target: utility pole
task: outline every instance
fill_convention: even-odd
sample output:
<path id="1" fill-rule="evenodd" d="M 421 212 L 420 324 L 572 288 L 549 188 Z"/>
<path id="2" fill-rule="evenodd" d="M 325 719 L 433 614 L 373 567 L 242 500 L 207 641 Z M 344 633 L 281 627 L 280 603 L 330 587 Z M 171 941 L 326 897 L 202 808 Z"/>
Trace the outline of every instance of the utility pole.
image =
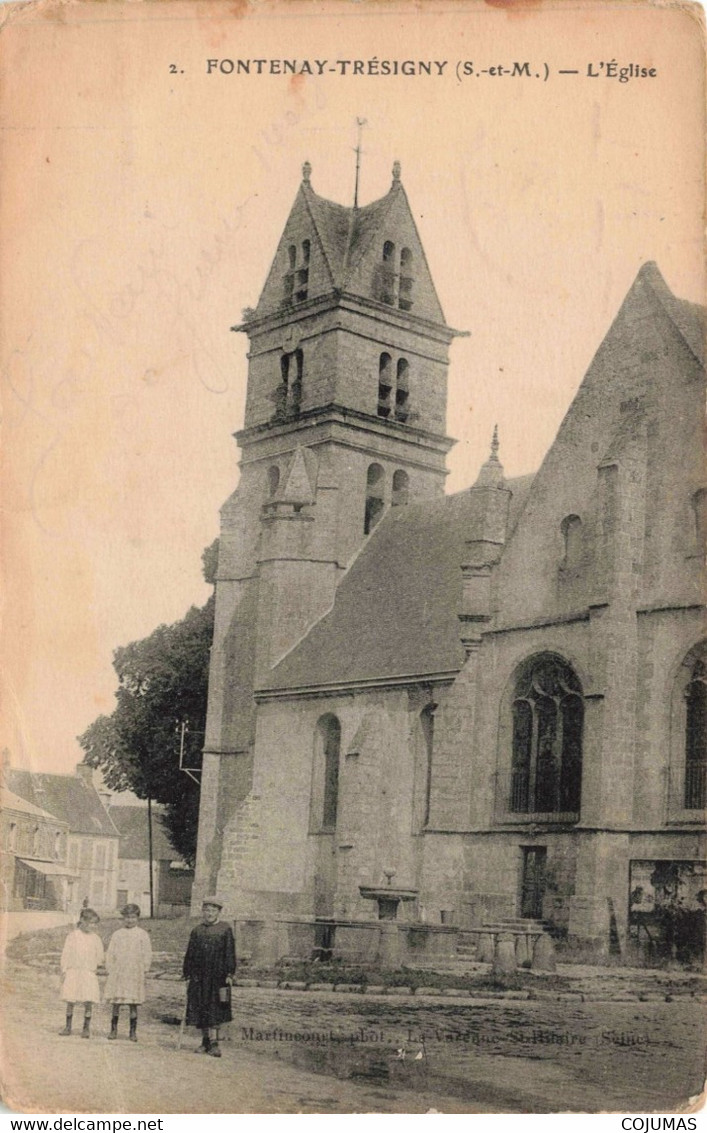
<path id="1" fill-rule="evenodd" d="M 150 919 L 154 919 L 154 892 L 153 869 L 153 842 L 152 819 L 152 799 L 149 795 L 147 801 L 148 825 L 148 846 L 149 868 L 149 886 L 150 908 Z"/>

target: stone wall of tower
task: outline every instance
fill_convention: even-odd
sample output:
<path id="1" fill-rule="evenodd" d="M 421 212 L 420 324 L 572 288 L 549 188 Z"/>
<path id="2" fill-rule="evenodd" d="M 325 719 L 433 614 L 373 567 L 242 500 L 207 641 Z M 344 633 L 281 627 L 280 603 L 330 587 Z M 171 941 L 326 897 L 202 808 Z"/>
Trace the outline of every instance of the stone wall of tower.
<path id="1" fill-rule="evenodd" d="M 386 352 L 391 356 L 393 374 L 400 358 L 407 361 L 409 423 L 417 428 L 443 435 L 446 428 L 448 342 L 416 323 L 377 312 L 363 313 L 345 308 L 341 314 L 341 328 L 337 336 L 337 367 L 335 401 L 373 416 L 377 416 L 380 353 Z"/>
<path id="2" fill-rule="evenodd" d="M 407 473 L 409 501 L 442 493 L 445 479 L 447 350 L 454 333 L 446 326 L 397 169 L 392 190 L 371 212 L 347 210 L 315 197 L 307 166 L 256 309 L 245 320 L 250 349 L 244 429 L 237 435 L 242 452 L 240 487 L 223 508 L 194 901 L 217 884 L 222 895 L 246 888 L 270 892 L 272 909 L 284 901 L 292 912 L 329 884 L 322 839 L 316 851 L 300 828 L 300 794 L 311 789 L 311 730 L 305 739 L 274 710 L 257 706 L 257 690 L 273 664 L 296 643 L 333 602 L 337 580 L 364 541 L 368 469 L 374 463 L 382 465 L 381 496 L 384 508 L 391 507 L 395 471 Z M 383 244 L 392 236 L 399 249 L 407 247 L 415 261 L 413 310 L 383 303 L 375 290 Z M 382 352 L 391 354 L 394 373 L 400 358 L 406 359 L 406 420 L 379 415 L 379 365 Z M 366 749 L 366 758 L 382 761 L 401 784 L 412 773 L 406 764 L 406 724 L 401 733 Z M 280 495 L 298 453 L 306 455 L 311 494 L 296 503 Z M 302 357 L 300 398 L 283 398 L 283 358 L 289 358 L 288 392 Z M 288 291 L 288 276 L 308 268 L 307 289 Z M 296 835 L 282 837 L 281 823 L 298 823 Z M 396 714 L 406 722 L 406 712 L 396 703 Z"/>
<path id="3" fill-rule="evenodd" d="M 300 311 L 284 314 L 270 325 L 252 333 L 250 345 L 248 383 L 244 424 L 246 428 L 271 423 L 275 413 L 276 390 L 281 381 L 281 357 L 302 348 L 304 359 L 301 412 L 329 404 L 334 399 L 336 386 L 338 313 L 335 306 L 307 313 Z"/>
<path id="4" fill-rule="evenodd" d="M 273 420 L 278 386 L 281 382 L 281 358 L 299 348 L 303 353 L 301 413 L 333 402 L 362 413 L 377 416 L 380 355 L 384 352 L 390 353 L 394 372 L 400 359 L 407 360 L 409 423 L 417 428 L 443 435 L 445 430 L 448 345 L 446 338 L 410 320 L 405 324 L 401 318 L 386 317 L 386 312 L 365 312 L 346 304 L 333 310 L 323 310 L 309 315 L 298 314 L 296 322 L 281 323 L 252 335 L 245 426 L 268 424 Z"/>

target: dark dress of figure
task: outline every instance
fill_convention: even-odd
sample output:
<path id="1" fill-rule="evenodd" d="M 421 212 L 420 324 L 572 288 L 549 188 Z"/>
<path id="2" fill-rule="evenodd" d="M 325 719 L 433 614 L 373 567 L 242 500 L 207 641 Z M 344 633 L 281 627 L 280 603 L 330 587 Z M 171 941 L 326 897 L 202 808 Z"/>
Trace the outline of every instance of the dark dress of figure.
<path id="1" fill-rule="evenodd" d="M 234 937 L 230 925 L 218 921 L 213 924 L 200 924 L 191 931 L 183 966 L 183 976 L 188 982 L 186 1024 L 202 1029 L 216 1028 L 232 1019 L 230 1004 L 220 1002 L 219 991 L 235 973 L 236 965 Z"/>

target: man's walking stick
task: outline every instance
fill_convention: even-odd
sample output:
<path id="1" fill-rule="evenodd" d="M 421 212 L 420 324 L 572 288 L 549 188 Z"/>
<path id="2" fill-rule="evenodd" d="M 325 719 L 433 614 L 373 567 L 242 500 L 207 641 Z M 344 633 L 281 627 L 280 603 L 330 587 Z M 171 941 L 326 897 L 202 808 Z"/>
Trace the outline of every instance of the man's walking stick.
<path id="1" fill-rule="evenodd" d="M 185 1031 L 186 1024 L 187 1010 L 188 982 L 187 982 L 183 1009 L 180 1024 L 179 1034 L 176 1049 L 180 1051 Z"/>

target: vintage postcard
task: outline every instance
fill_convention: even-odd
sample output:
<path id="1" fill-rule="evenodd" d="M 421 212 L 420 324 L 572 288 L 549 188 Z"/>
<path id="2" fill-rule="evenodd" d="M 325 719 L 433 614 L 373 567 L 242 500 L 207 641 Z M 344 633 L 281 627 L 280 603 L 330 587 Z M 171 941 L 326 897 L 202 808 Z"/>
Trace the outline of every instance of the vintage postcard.
<path id="1" fill-rule="evenodd" d="M 702 1089 L 705 1037 L 707 689 L 704 321 L 705 85 L 703 12 L 696 4 L 446 0 L 436 2 L 36 2 L 0 9 L 0 354 L 3 388 L 3 646 L 1 1090 L 9 1111 L 54 1114 L 445 1113 L 668 1112 L 687 1130 Z"/>

